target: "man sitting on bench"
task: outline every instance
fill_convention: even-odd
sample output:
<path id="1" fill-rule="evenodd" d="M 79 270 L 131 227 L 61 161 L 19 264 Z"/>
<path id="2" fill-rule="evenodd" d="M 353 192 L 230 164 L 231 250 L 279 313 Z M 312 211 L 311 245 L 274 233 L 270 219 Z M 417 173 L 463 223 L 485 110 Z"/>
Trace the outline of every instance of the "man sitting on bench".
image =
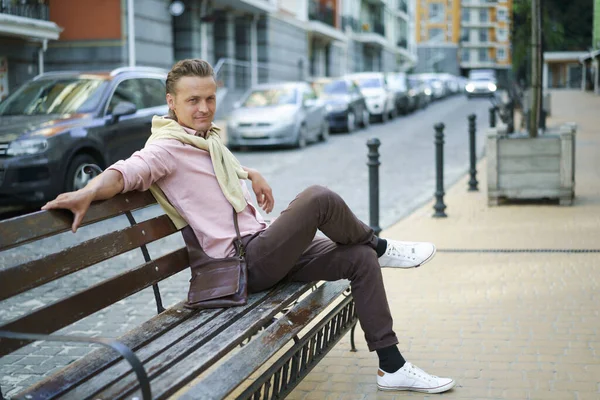
<path id="1" fill-rule="evenodd" d="M 126 160 L 117 162 L 78 191 L 61 194 L 42 209 L 68 209 L 75 215 L 71 230 L 76 231 L 92 201 L 107 199 L 124 192 L 150 189 L 178 228 L 189 224 L 202 248 L 210 257 L 221 258 L 235 254 L 233 243 L 236 235 L 232 218 L 232 206 L 237 212 L 240 232 L 246 247 L 246 258 L 248 269 L 248 288 L 250 292 L 262 291 L 285 279 L 302 282 L 349 279 L 359 320 L 370 351 L 376 351 L 379 358 L 379 368 L 376 379 L 380 390 L 409 390 L 430 393 L 441 393 L 455 386 L 455 380 L 433 376 L 404 360 L 397 347 L 398 342 L 384 288 L 381 267 L 417 268 L 435 255 L 435 246 L 430 243 L 393 241 L 378 238 L 370 227 L 358 220 L 340 196 L 324 187 L 312 186 L 300 193 L 268 227 L 252 202 L 248 190 L 242 179 L 250 179 L 259 206 L 268 214 L 275 204 L 272 190 L 260 173 L 242 166 L 220 141 L 217 127 L 212 124 L 216 107 L 216 86 L 212 66 L 203 60 L 191 59 L 178 62 L 169 73 L 166 82 L 166 99 L 170 110 L 169 117 L 153 117 L 152 134 L 145 147 Z M 314 237 L 319 229 L 328 237 Z"/>

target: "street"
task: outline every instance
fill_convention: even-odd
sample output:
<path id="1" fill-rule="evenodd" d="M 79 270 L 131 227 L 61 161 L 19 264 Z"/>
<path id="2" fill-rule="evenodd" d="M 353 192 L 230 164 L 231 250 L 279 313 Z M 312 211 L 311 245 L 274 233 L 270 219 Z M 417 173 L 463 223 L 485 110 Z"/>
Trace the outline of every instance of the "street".
<path id="1" fill-rule="evenodd" d="M 339 193 L 362 220 L 368 223 L 368 177 L 366 140 L 377 137 L 382 143 L 380 150 L 380 226 L 385 229 L 431 198 L 435 190 L 434 133 L 433 125 L 439 122 L 445 123 L 445 182 L 448 187 L 466 173 L 468 168 L 468 142 L 467 115 L 474 112 L 477 116 L 477 153 L 481 157 L 488 120 L 489 100 L 468 100 L 462 95 L 431 104 L 427 109 L 396 119 L 384 125 L 374 124 L 366 130 L 359 130 L 351 134 L 333 134 L 327 143 L 317 143 L 300 150 L 277 149 L 241 151 L 235 153 L 243 165 L 257 169 L 263 174 L 272 187 L 276 203 L 274 211 L 265 218 L 271 219 L 277 216 L 300 191 L 313 184 L 324 185 Z M 63 296 L 86 288 L 129 267 L 144 262 L 141 254 L 137 249 L 78 273 L 76 278 L 69 276 L 3 302 L 0 312 L 0 321 L 5 322 L 34 309 L 50 303 Z M 3 391 L 9 392 L 32 384 L 51 371 L 69 363 L 88 353 L 93 347 L 79 344 L 64 345 L 45 342 L 39 342 L 23 348 L 4 358 L 0 368 Z M 146 289 L 67 328 L 60 333 L 110 337 L 118 337 L 156 313 L 152 290 Z M 101 223 L 81 228 L 75 236 L 69 232 L 44 240 L 42 245 L 28 246 L 26 251 L 6 251 L 0 254 L 0 265 L 8 267 L 97 236 L 103 232 L 127 226 L 127 220 L 123 216 L 119 222 Z M 183 271 L 160 284 L 164 305 L 170 306 L 184 299 L 188 281 L 188 271 Z M 179 234 L 148 245 L 153 258 L 184 245 Z M 133 213 L 138 221 L 147 219 L 161 212 L 158 206 Z M 452 219 L 452 208 L 446 211 Z"/>
<path id="2" fill-rule="evenodd" d="M 485 130 L 488 124 L 488 109 L 491 103 L 486 99 L 468 100 L 461 95 L 430 104 L 427 109 L 397 118 L 385 124 L 374 123 L 366 130 L 359 130 L 351 134 L 332 134 L 328 142 L 313 144 L 302 150 L 255 150 L 235 153 L 243 165 L 256 169 L 263 174 L 272 187 L 276 203 L 272 216 L 278 215 L 301 190 L 313 184 L 323 185 L 340 194 L 359 218 L 368 223 L 369 213 L 369 191 L 366 140 L 377 137 L 381 142 L 380 151 L 380 226 L 384 228 L 396 222 L 416 207 L 431 198 L 435 189 L 435 168 L 434 125 L 439 122 L 445 123 L 445 182 L 447 187 L 468 171 L 468 114 L 475 113 L 477 117 L 477 146 L 479 157 L 484 146 Z"/>

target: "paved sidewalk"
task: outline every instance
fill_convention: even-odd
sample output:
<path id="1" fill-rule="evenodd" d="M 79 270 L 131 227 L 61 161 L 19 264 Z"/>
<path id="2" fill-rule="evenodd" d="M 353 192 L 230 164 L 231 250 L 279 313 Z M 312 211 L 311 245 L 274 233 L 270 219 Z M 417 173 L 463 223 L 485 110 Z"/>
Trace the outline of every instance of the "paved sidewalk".
<path id="1" fill-rule="evenodd" d="M 507 205 L 491 208 L 487 206 L 485 159 L 478 165 L 480 192 L 467 192 L 467 177 L 446 191 L 447 219 L 432 219 L 433 201 L 383 233 L 387 237 L 408 240 L 434 241 L 440 250 L 435 259 L 419 270 L 384 270 L 386 287 L 402 352 L 407 359 L 432 374 L 454 377 L 458 383 L 452 391 L 439 395 L 428 395 L 410 392 L 384 393 L 377 390 L 375 382 L 377 356 L 367 351 L 362 332 L 357 328 L 358 353 L 349 352 L 349 336 L 345 337 L 288 398 L 293 399 L 399 399 L 407 398 L 584 400 L 600 398 L 600 253 L 450 253 L 443 249 L 600 249 L 600 98 L 579 92 L 562 91 L 553 93 L 553 118 L 548 125 L 569 121 L 578 122 L 576 153 L 576 199 L 573 206 L 543 205 Z"/>

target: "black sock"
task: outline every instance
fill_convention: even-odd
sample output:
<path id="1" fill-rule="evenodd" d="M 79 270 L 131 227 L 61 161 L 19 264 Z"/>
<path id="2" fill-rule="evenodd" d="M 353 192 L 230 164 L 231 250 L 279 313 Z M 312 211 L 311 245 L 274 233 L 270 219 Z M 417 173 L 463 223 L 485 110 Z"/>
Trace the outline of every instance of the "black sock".
<path id="1" fill-rule="evenodd" d="M 385 253 L 387 246 L 387 242 L 385 239 L 379 238 L 378 239 L 376 249 L 377 256 L 380 257 Z"/>
<path id="2" fill-rule="evenodd" d="M 405 365 L 405 360 L 399 351 L 396 345 L 376 350 L 377 354 L 379 358 L 379 368 L 387 373 L 393 373 L 397 371 Z"/>

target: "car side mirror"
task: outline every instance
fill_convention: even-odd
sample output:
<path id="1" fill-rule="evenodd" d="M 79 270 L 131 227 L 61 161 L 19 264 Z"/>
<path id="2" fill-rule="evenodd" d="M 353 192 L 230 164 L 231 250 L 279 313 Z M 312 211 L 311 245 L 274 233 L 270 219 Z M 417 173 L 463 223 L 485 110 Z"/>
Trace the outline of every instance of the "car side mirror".
<path id="1" fill-rule="evenodd" d="M 119 119 L 119 118 L 126 115 L 130 115 L 134 114 L 137 110 L 136 105 L 130 102 L 119 102 L 114 108 L 112 112 L 110 122 L 115 124 Z"/>

